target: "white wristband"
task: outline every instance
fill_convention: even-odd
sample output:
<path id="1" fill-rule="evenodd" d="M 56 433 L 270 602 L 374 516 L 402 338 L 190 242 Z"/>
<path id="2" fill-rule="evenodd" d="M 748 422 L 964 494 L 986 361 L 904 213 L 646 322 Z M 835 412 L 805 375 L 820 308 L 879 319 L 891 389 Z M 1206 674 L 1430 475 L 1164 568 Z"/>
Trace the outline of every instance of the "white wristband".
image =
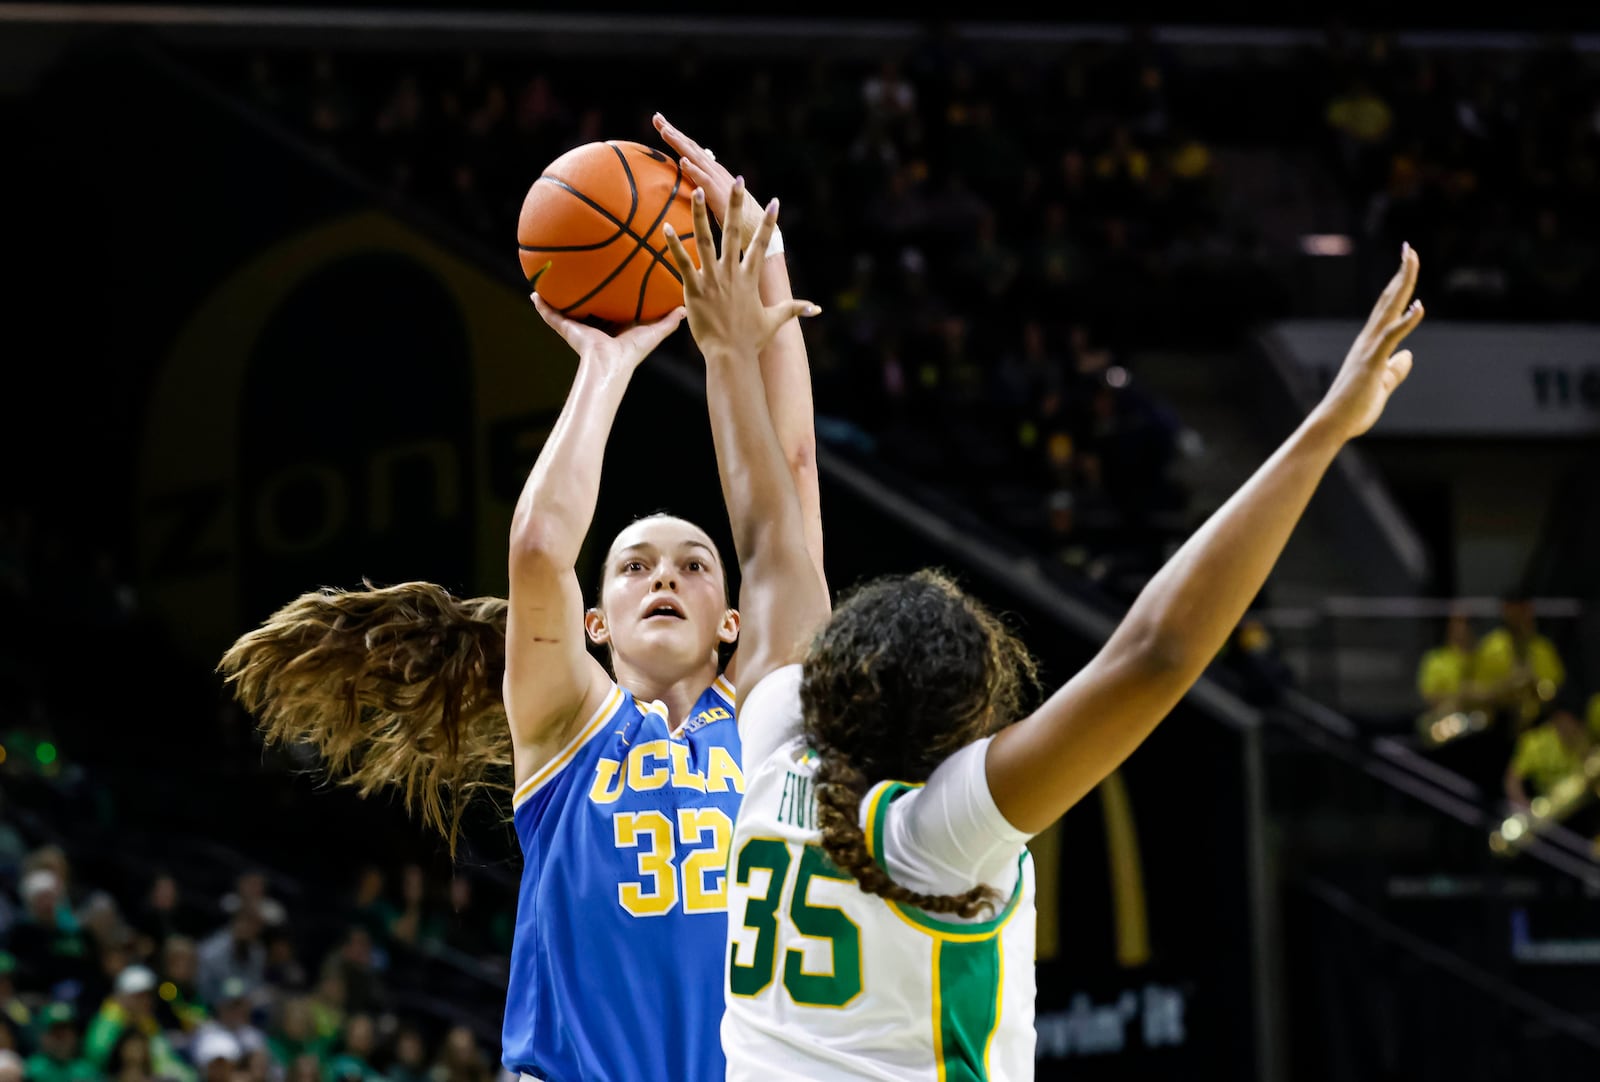
<path id="1" fill-rule="evenodd" d="M 775 226 L 765 253 L 765 258 L 769 259 L 784 252 L 784 247 L 781 229 Z"/>

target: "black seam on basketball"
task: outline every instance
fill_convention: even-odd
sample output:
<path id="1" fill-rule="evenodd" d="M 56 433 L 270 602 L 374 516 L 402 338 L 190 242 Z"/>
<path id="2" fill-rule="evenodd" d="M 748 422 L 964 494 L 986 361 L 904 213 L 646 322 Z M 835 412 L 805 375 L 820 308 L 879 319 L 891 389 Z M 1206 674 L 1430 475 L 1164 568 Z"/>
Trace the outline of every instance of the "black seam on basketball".
<path id="1" fill-rule="evenodd" d="M 606 221 L 617 227 L 617 231 L 598 246 L 602 247 L 632 232 L 628 225 L 617 218 L 603 206 L 567 182 L 557 177 L 541 175 L 534 183 L 548 182 L 565 191 L 582 202 L 598 214 Z"/>
<path id="2" fill-rule="evenodd" d="M 598 284 L 587 294 L 559 310 L 562 314 L 566 314 L 586 303 L 607 287 L 625 268 L 640 251 L 652 251 L 647 245 L 636 244 L 635 248 Z"/>
<path id="3" fill-rule="evenodd" d="M 617 156 L 622 167 L 630 189 L 630 208 L 625 227 L 631 228 L 632 222 L 637 213 L 639 199 L 636 180 L 627 161 L 626 156 L 620 147 L 613 142 L 607 142 L 609 146 Z"/>
<path id="4" fill-rule="evenodd" d="M 606 240 L 598 243 L 579 245 L 547 246 L 531 246 L 519 243 L 518 247 L 520 251 L 532 253 L 547 252 L 572 252 L 597 250 L 606 247 L 623 235 L 619 232 Z"/>
<path id="5" fill-rule="evenodd" d="M 656 219 L 646 233 L 646 237 L 653 235 L 670 209 L 680 188 L 683 174 L 681 160 L 677 164 L 677 173 L 673 187 Z M 634 319 L 636 323 L 641 317 L 649 277 L 657 265 L 667 265 L 671 269 L 670 265 L 657 258 L 647 267 L 641 278 L 640 289 Z M 682 284 L 681 273 L 674 272 L 676 279 Z M 653 246 L 649 246 L 653 254 L 658 254 Z"/>
<path id="6" fill-rule="evenodd" d="M 604 207 L 564 180 L 550 176 L 540 176 L 536 182 L 549 182 L 569 193 L 599 214 L 607 221 L 618 227 L 618 231 L 606 243 L 610 243 L 624 236 L 628 236 L 650 253 L 654 260 L 662 264 L 681 281 L 681 277 L 676 270 L 657 250 L 645 243 L 645 238 L 637 233 L 626 223 L 620 220 Z M 675 185 L 674 194 L 679 189 Z M 678 169 L 681 176 L 681 163 Z"/>

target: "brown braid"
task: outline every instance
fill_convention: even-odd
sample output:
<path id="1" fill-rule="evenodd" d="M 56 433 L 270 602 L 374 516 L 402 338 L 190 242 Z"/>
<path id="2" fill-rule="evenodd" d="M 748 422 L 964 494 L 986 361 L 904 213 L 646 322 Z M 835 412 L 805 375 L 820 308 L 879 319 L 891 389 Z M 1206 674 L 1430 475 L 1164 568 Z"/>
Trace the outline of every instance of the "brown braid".
<path id="1" fill-rule="evenodd" d="M 863 890 L 931 912 L 973 917 L 1000 901 L 982 884 L 960 895 L 922 896 L 896 883 L 870 856 L 859 820 L 861 802 L 872 785 L 884 780 L 922 782 L 952 753 L 1020 717 L 1037 684 L 1035 663 L 1018 639 L 992 614 L 939 572 L 923 571 L 910 576 L 890 576 L 867 583 L 841 602 L 810 648 L 803 669 L 800 696 L 806 739 L 820 757 L 816 785 L 823 848 L 836 865 L 856 878 Z"/>
<path id="2" fill-rule="evenodd" d="M 992 909 L 1000 900 L 992 888 L 980 884 L 961 895 L 931 895 L 915 892 L 895 881 L 870 854 L 859 818 L 861 804 L 871 786 L 863 774 L 836 753 L 822 751 L 814 781 L 823 848 L 835 865 L 855 878 L 864 891 L 932 913 L 953 913 L 965 918 L 977 917 L 986 909 Z"/>

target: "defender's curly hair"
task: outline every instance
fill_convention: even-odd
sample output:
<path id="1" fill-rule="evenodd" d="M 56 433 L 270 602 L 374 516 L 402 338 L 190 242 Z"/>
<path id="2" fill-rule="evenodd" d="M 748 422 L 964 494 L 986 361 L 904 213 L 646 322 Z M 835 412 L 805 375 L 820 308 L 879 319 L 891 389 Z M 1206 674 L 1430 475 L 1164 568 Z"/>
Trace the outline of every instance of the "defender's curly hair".
<path id="1" fill-rule="evenodd" d="M 410 582 L 358 591 L 326 589 L 301 595 L 234 643 L 218 664 L 241 706 L 255 716 L 269 744 L 307 743 L 321 755 L 330 774 L 367 796 L 386 785 L 399 789 L 409 812 L 420 808 L 425 820 L 447 837 L 454 852 L 465 800 L 481 789 L 511 790 L 512 743 L 501 691 L 505 664 L 507 601 L 492 597 L 460 599 L 434 583 Z"/>
<path id="2" fill-rule="evenodd" d="M 853 876 L 865 891 L 930 912 L 974 917 L 997 902 L 992 890 L 981 885 L 959 895 L 924 895 L 900 886 L 869 855 L 858 815 L 866 791 L 881 780 L 922 782 L 955 750 L 1017 719 L 1038 687 L 1035 662 L 1020 641 L 991 613 L 940 572 L 925 570 L 912 575 L 879 578 L 858 588 L 838 606 L 809 649 L 802 668 L 800 696 L 805 738 L 820 757 L 815 781 L 823 848 L 835 864 Z"/>

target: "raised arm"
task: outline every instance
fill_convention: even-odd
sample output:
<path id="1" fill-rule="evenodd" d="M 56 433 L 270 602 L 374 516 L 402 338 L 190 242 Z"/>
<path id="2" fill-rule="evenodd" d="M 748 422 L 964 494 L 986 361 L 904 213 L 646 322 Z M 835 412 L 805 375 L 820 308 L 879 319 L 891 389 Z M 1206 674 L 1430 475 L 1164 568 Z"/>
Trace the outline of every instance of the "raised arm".
<path id="1" fill-rule="evenodd" d="M 674 232 L 666 233 L 672 253 L 682 273 L 690 327 L 707 363 L 707 398 L 719 471 L 741 573 L 740 686 L 751 690 L 772 670 L 797 659 L 807 640 L 829 615 L 828 595 L 807 549 L 800 502 L 771 418 L 757 356 L 786 322 L 801 314 L 815 314 L 817 307 L 799 299 L 766 308 L 759 294 L 760 259 L 741 260 L 746 232 L 742 209 L 745 197 L 742 179 L 733 184 L 720 254 L 713 241 L 703 188 L 694 193 L 696 236 L 703 263 L 696 269 Z M 777 221 L 777 200 L 773 200 L 749 247 L 762 252 Z"/>
<path id="2" fill-rule="evenodd" d="M 793 482 L 800 508 L 806 546 L 820 579 L 826 584 L 811 377 L 804 336 L 797 320 L 787 320 L 758 357 L 765 399 L 775 436 Z M 662 114 L 654 114 L 654 124 L 665 142 L 679 154 L 686 178 L 706 192 L 708 206 L 721 225 L 734 183 L 733 176 L 712 153 L 672 125 Z M 767 253 L 767 246 L 761 246 L 760 295 L 763 304 L 779 309 L 795 299 L 783 251 Z M 762 214 L 756 201 L 746 193 L 743 203 L 744 235 L 752 238 L 759 229 Z"/>
<path id="3" fill-rule="evenodd" d="M 582 592 L 574 569 L 596 508 L 604 449 L 623 395 L 636 367 L 683 320 L 682 308 L 653 323 L 629 329 L 616 336 L 562 316 L 535 294 L 533 300 L 542 317 L 579 355 L 578 372 L 563 408 L 524 486 L 514 512 L 509 548 L 510 602 L 507 621 L 506 668 L 503 691 L 515 747 L 515 773 L 519 785 L 563 746 L 573 724 L 593 713 L 609 690 L 610 678 L 586 649 Z"/>
<path id="4" fill-rule="evenodd" d="M 1418 267 L 1417 254 L 1406 246 L 1399 269 L 1374 308 L 1322 403 L 1240 490 L 1197 531 L 1147 585 L 1098 655 L 1030 717 L 996 735 L 987 754 L 986 773 L 998 808 L 1015 827 L 1031 833 L 1045 829 L 1122 762 L 1176 704 L 1204 671 L 1265 581 L 1320 480 L 1342 445 L 1372 427 L 1390 394 L 1410 371 L 1411 354 L 1393 351 L 1422 318 L 1421 302 L 1410 302 Z"/>

